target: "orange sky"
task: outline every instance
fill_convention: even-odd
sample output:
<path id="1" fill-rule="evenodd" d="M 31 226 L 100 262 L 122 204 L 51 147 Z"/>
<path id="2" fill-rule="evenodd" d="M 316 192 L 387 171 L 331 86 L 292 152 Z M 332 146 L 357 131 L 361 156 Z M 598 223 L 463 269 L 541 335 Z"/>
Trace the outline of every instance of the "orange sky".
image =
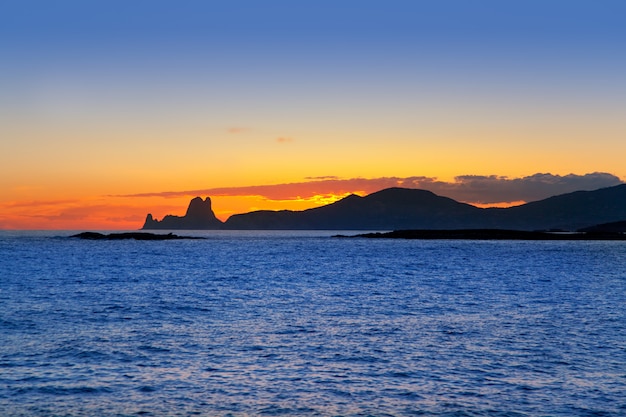
<path id="1" fill-rule="evenodd" d="M 428 189 L 438 194 L 474 204 L 480 207 L 506 207 L 544 198 L 552 195 L 584 189 L 595 189 L 620 183 L 620 179 L 612 174 L 593 173 L 585 175 L 565 175 L 539 174 L 518 178 L 491 176 L 460 176 L 448 182 L 429 177 L 392 177 L 343 179 L 336 177 L 310 178 L 300 182 L 278 184 L 194 189 L 128 194 L 115 194 L 56 199 L 48 198 L 7 201 L 0 202 L 0 229 L 20 229 L 41 230 L 48 229 L 71 230 L 133 230 L 141 227 L 148 212 L 158 219 L 168 214 L 183 216 L 191 198 L 211 196 L 214 213 L 223 221 L 233 214 L 265 209 L 270 210 L 302 210 L 331 203 L 352 193 L 364 195 L 393 186 Z M 22 189 L 19 193 L 31 194 L 34 190 Z"/>
<path id="2" fill-rule="evenodd" d="M 191 197 L 183 196 L 169 198 L 93 197 L 70 200 L 35 200 L 19 202 L 7 202 L 0 204 L 0 229 L 35 230 L 81 230 L 85 229 L 100 230 L 128 230 L 139 229 L 143 224 L 147 213 L 151 213 L 160 220 L 165 214 L 184 215 Z M 278 210 L 283 209 L 301 210 L 334 201 L 340 197 L 328 196 L 298 200 L 275 201 L 256 196 L 226 197 L 212 197 L 214 211 L 220 220 L 226 220 L 230 215 L 260 209 Z"/>

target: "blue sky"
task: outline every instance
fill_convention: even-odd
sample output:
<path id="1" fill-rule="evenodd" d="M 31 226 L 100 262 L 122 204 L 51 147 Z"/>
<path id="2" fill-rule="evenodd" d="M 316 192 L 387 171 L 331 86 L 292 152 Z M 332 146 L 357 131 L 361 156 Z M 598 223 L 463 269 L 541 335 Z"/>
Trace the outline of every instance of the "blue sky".
<path id="1" fill-rule="evenodd" d="M 457 0 L 423 1 L 256 1 L 43 1 L 3 1 L 0 33 L 3 48 L 27 57 L 40 54 L 42 59 L 64 58 L 65 54 L 86 54 L 103 60 L 125 54 L 164 60 L 168 57 L 190 55 L 209 60 L 214 53 L 220 56 L 258 54 L 270 60 L 282 56 L 334 58 L 387 56 L 399 59 L 402 51 L 407 60 L 441 56 L 483 59 L 509 57 L 523 63 L 525 59 L 552 58 L 589 65 L 585 57 L 624 60 L 621 51 L 626 33 L 623 23 L 624 2 L 615 1 L 497 1 L 491 0 L 461 1 Z"/>

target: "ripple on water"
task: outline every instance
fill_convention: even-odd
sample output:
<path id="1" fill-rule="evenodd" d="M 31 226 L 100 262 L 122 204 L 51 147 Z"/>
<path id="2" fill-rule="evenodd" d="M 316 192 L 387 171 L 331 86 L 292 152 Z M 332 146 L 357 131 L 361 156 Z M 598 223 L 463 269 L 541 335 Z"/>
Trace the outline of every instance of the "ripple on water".
<path id="1" fill-rule="evenodd" d="M 623 245 L 579 242 L 444 242 L 339 240 L 250 233 L 219 236 L 178 245 L 171 242 L 83 242 L 38 238 L 1 245 L 3 274 L 0 293 L 0 414 L 8 416 L 142 416 L 289 415 L 404 416 L 620 416 L 626 413 L 626 268 Z"/>

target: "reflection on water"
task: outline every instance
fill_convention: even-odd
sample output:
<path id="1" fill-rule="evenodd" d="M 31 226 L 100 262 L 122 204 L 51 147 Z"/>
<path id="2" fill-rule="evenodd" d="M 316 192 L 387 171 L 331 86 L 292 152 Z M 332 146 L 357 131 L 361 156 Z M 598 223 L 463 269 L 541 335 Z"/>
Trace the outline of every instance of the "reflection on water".
<path id="1" fill-rule="evenodd" d="M 383 241 L 332 239 L 325 233 L 211 232 L 208 240 L 151 242 L 117 241 L 83 241 L 25 233 L 0 235 L 0 414 L 8 416 L 237 415 L 476 415 L 521 416 L 626 415 L 626 248 L 622 242 L 535 242 Z"/>

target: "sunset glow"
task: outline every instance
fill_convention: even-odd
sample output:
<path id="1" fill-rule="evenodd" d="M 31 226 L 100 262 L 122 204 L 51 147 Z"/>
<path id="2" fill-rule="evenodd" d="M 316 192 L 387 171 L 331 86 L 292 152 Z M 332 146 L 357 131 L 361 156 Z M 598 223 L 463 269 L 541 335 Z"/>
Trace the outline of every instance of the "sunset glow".
<path id="1" fill-rule="evenodd" d="M 191 197 L 210 196 L 219 219 L 254 210 L 301 210 L 331 203 L 352 193 L 364 195 L 392 186 L 420 188 L 483 207 L 508 206 L 562 192 L 606 186 L 626 180 L 626 125 L 623 118 L 626 113 L 626 34 L 621 3 L 565 2 L 460 2 L 313 2 L 305 4 L 273 0 L 235 5 L 194 2 L 173 9 L 167 2 L 151 1 L 149 14 L 139 5 L 113 1 L 102 7 L 43 2 L 37 7 L 6 5 L 0 31 L 0 51 L 4 57 L 0 85 L 0 229 L 140 229 L 148 212 L 159 218 L 167 214 L 183 215 Z M 584 175 L 605 172 L 605 177 Z"/>

